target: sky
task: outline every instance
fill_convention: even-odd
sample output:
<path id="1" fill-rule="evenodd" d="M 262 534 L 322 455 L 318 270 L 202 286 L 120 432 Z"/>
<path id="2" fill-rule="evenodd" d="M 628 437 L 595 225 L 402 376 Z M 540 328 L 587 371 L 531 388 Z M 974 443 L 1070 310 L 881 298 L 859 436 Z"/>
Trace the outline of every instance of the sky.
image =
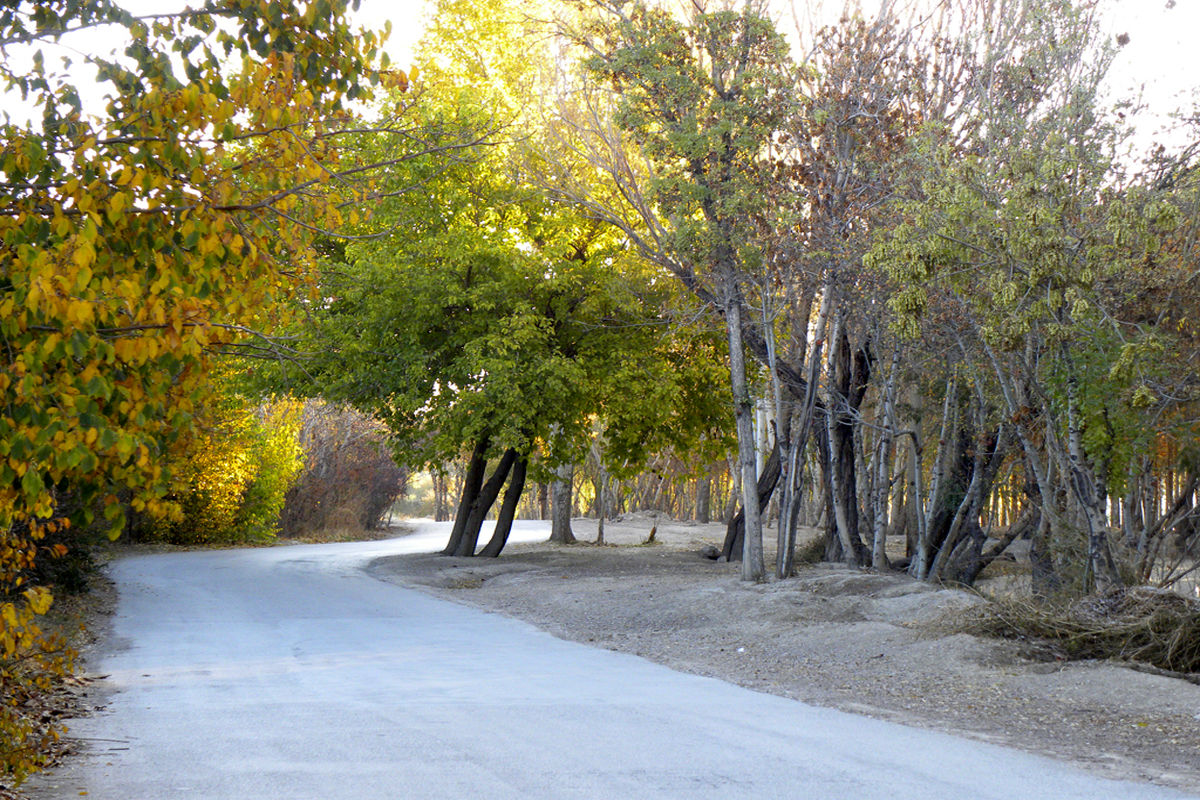
<path id="1" fill-rule="evenodd" d="M 1200 0 L 1123 0 L 1112 10 L 1108 24 L 1111 35 L 1127 34 L 1130 40 L 1119 52 L 1110 77 L 1110 87 L 1117 96 L 1140 96 L 1150 109 L 1147 124 L 1152 128 L 1169 123 L 1165 111 L 1181 107 L 1200 108 L 1200 50 L 1195 41 L 1200 32 Z"/>

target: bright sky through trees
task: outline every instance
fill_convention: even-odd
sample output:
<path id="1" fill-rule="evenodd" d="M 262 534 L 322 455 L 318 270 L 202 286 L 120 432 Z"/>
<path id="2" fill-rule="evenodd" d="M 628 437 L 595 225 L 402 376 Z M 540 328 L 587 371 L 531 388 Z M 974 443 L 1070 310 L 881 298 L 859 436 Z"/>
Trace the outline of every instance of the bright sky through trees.
<path id="1" fill-rule="evenodd" d="M 1149 109 L 1139 120 L 1139 147 L 1145 146 L 1159 129 L 1170 125 L 1169 115 L 1176 110 L 1192 108 L 1200 98 L 1196 75 L 1200 73 L 1200 56 L 1187 38 L 1200 28 L 1200 0 L 1111 0 L 1106 15 L 1111 36 L 1126 35 L 1130 38 L 1117 57 L 1109 82 L 1114 97 L 1140 97 Z M 363 0 L 353 17 L 366 27 L 380 30 L 389 19 L 393 28 L 386 48 L 393 63 L 405 67 L 409 64 L 424 23 L 426 0 Z M 106 52 L 123 46 L 118 34 L 109 27 L 65 38 L 59 46 L 42 45 L 48 58 L 64 54 L 80 65 L 86 53 Z M 840 0 L 797 0 L 797 15 L 834 23 L 844 3 Z M 126 0 L 125 7 L 138 14 L 166 11 L 163 0 Z M 6 97 L 4 107 L 15 120 L 28 115 L 17 98 Z M 794 16 L 784 0 L 772 0 L 785 29 Z M 87 108 L 100 111 L 101 92 L 84 97 Z M 860 5 L 870 14 L 878 4 L 878 0 L 866 0 Z M 185 5 L 173 0 L 167 6 Z M 86 81 L 80 81 L 81 89 L 86 90 Z"/>

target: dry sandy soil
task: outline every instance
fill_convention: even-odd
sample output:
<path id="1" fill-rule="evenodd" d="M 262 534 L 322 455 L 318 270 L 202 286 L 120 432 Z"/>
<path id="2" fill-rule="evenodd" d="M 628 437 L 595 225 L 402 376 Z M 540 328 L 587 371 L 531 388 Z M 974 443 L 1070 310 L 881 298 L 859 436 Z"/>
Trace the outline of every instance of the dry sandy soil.
<path id="1" fill-rule="evenodd" d="M 797 579 L 749 585 L 738 580 L 738 565 L 711 562 L 699 553 L 704 546 L 721 544 L 722 526 L 657 521 L 657 544 L 642 545 L 653 522 L 644 517 L 606 524 L 606 546 L 513 545 L 497 560 L 404 555 L 380 560 L 370 567 L 375 575 L 453 600 L 525 620 L 560 637 L 641 656 L 680 670 L 724 679 L 753 689 L 913 725 L 937 729 L 1060 758 L 1105 776 L 1150 781 L 1200 794 L 1200 685 L 1103 662 L 1048 663 L 1031 658 L 1022 645 L 951 632 L 955 617 L 985 600 L 974 594 L 922 584 L 900 575 L 884 575 L 829 565 L 803 566 Z M 592 539 L 596 521 L 574 520 L 575 536 Z"/>

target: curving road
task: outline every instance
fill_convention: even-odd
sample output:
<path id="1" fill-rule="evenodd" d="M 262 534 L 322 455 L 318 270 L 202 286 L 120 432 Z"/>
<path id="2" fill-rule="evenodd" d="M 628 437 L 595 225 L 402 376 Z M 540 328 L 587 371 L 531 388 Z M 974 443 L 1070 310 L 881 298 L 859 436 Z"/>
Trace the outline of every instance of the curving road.
<path id="1" fill-rule="evenodd" d="M 633 798 L 789 798 L 859 800 L 1181 798 L 1182 794 L 1151 786 L 1111 782 L 1020 752 L 806 705 L 667 669 L 634 657 L 558 640 L 523 623 L 449 603 L 369 577 L 363 568 L 377 556 L 438 549 L 445 541 L 446 527 L 430 523 L 408 537 L 382 542 L 169 554 L 122 559 L 111 568 L 121 596 L 111 646 L 91 663 L 112 694 L 106 711 L 71 724 L 71 735 L 86 742 L 86 754 L 60 771 L 31 780 L 33 797 L 88 797 L 92 800 L 335 800 Z M 526 523 L 514 530 L 514 540 L 546 537 L 541 523 Z"/>

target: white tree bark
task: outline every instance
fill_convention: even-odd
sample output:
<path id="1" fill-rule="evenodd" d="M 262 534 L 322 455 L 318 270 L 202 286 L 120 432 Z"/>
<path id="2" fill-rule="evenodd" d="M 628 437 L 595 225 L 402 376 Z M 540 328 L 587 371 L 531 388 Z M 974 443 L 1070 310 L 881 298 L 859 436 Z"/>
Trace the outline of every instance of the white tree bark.
<path id="1" fill-rule="evenodd" d="M 729 286 L 725 303 L 725 316 L 729 345 L 731 384 L 735 409 L 740 471 L 742 479 L 742 497 L 745 523 L 741 577 L 747 581 L 758 581 L 763 579 L 765 572 L 762 536 L 762 527 L 757 494 L 756 447 L 753 426 L 754 403 L 750 395 L 746 374 L 742 333 L 742 306 L 735 287 Z"/>

